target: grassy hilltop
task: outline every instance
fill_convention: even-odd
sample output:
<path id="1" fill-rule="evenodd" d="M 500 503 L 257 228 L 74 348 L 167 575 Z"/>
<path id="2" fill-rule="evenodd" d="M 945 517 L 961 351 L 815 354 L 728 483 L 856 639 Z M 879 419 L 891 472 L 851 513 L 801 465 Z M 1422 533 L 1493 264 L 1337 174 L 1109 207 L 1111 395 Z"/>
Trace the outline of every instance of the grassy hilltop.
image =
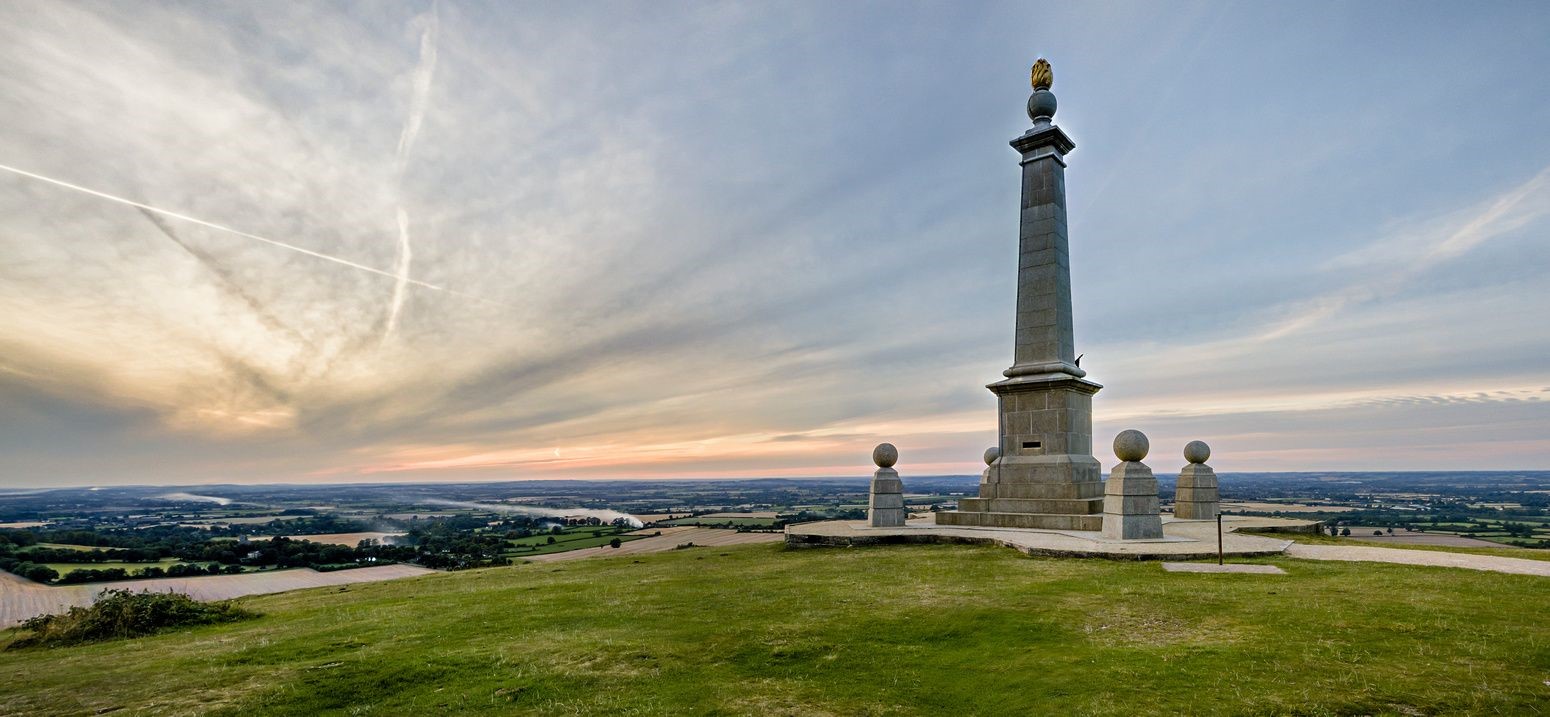
<path id="1" fill-rule="evenodd" d="M 333 710 L 355 714 L 422 714 L 450 711 L 563 714 L 1398 714 L 1466 713 L 1539 714 L 1550 710 L 1550 585 L 1544 578 L 1432 568 L 1274 559 L 1290 576 L 1168 574 L 1154 563 L 1035 559 L 999 547 L 925 546 L 789 551 L 777 546 L 751 546 L 490 569 L 243 599 L 239 604 L 264 615 L 254 620 L 81 647 L 0 651 L 0 714 L 158 713 L 309 714 Z"/>

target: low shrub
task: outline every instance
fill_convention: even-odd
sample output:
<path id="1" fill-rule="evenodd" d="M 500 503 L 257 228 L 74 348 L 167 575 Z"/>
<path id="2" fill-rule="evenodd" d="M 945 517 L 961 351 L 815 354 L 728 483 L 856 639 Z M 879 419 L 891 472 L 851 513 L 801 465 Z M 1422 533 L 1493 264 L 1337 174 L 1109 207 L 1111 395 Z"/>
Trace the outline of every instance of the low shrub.
<path id="1" fill-rule="evenodd" d="M 63 614 L 42 615 L 25 621 L 20 627 L 31 633 L 7 645 L 7 649 L 41 646 L 63 646 L 148 635 L 168 628 L 228 622 L 255 617 L 255 613 L 242 609 L 229 601 L 202 603 L 180 593 L 136 593 L 126 590 L 106 590 L 90 607 L 73 607 Z"/>

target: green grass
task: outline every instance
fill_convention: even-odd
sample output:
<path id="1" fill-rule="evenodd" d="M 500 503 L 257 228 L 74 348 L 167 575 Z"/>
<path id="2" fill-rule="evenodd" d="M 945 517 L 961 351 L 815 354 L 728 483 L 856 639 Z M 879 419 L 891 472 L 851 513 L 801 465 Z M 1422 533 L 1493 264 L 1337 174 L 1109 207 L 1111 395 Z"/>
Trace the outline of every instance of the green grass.
<path id="1" fill-rule="evenodd" d="M 422 714 L 448 711 L 561 714 L 1324 714 L 1537 713 L 1550 697 L 1550 596 L 1545 578 L 1436 568 L 1273 559 L 1289 576 L 1168 574 L 1155 563 L 1034 559 L 1000 547 L 916 546 L 791 551 L 763 545 L 490 569 L 239 600 L 262 618 L 123 641 L 65 648 L 0 652 L 6 695 L 0 713 L 63 714 L 122 708 L 126 714 Z"/>
<path id="2" fill-rule="evenodd" d="M 1301 534 L 1260 532 L 1250 530 L 1241 532 L 1248 534 L 1261 535 L 1283 540 L 1293 540 L 1299 543 L 1317 545 L 1336 545 L 1356 547 L 1383 547 L 1400 549 L 1463 553 L 1538 560 L 1550 560 L 1550 550 L 1542 549 L 1504 547 L 1500 548 L 1426 545 L 1385 540 L 1360 540 L 1364 537 L 1377 538 L 1370 535 L 1365 536 L 1355 535 L 1348 537 L 1335 537 L 1322 534 Z"/>

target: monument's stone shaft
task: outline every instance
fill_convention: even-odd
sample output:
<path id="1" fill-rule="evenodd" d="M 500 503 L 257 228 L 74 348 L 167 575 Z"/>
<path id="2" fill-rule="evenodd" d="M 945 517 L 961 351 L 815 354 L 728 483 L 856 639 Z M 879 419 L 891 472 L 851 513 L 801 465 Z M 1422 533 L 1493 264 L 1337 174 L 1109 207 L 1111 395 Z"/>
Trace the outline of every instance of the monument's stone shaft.
<path id="1" fill-rule="evenodd" d="M 1084 379 L 1085 372 L 1077 366 L 1074 343 L 1064 177 L 1065 157 L 1076 145 L 1052 120 L 1057 103 L 1049 90 L 1053 78 L 1047 62 L 1041 59 L 1032 72 L 1034 90 L 1027 109 L 1035 127 L 1010 143 L 1021 154 L 1022 190 L 1014 364 L 1003 372 L 1006 379 L 987 386 L 1000 399 L 999 455 L 983 475 L 978 498 L 961 499 L 958 511 L 938 513 L 939 524 L 1097 531 L 1102 527 L 1103 495 L 1100 464 L 1091 456 L 1091 398 L 1102 386 Z"/>
<path id="2" fill-rule="evenodd" d="M 1011 145 L 1022 153 L 1023 183 L 1020 226 L 1018 287 L 1014 363 L 1004 374 L 1009 377 L 1064 371 L 1080 377 L 1083 373 L 1075 364 L 1064 176 L 1064 154 L 1075 146 L 1059 129 L 1052 126 L 1047 131 L 1031 133 L 1013 141 Z"/>

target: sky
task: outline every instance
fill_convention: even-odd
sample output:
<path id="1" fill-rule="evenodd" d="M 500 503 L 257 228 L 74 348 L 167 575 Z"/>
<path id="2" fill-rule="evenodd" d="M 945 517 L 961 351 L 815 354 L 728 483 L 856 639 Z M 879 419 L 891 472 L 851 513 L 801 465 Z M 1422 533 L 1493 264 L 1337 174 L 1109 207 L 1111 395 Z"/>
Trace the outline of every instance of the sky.
<path id="1" fill-rule="evenodd" d="M 977 473 L 997 428 L 994 397 L 983 387 L 1011 363 L 1020 172 L 1010 140 L 1027 129 L 1028 66 L 1040 56 L 1053 63 L 1058 124 L 1077 142 L 1066 169 L 1077 352 L 1097 383 L 1093 447 L 1106 466 L 1114 434 L 1133 427 L 1150 435 L 1154 470 L 1176 472 L 1187 440 L 1206 440 L 1218 471 L 1550 469 L 1550 92 L 1550 6 L 1543 3 L 942 3 L 86 2 L 15 0 L 0 8 L 0 486 L 866 475 L 874 443 L 898 445 L 901 474 Z"/>

